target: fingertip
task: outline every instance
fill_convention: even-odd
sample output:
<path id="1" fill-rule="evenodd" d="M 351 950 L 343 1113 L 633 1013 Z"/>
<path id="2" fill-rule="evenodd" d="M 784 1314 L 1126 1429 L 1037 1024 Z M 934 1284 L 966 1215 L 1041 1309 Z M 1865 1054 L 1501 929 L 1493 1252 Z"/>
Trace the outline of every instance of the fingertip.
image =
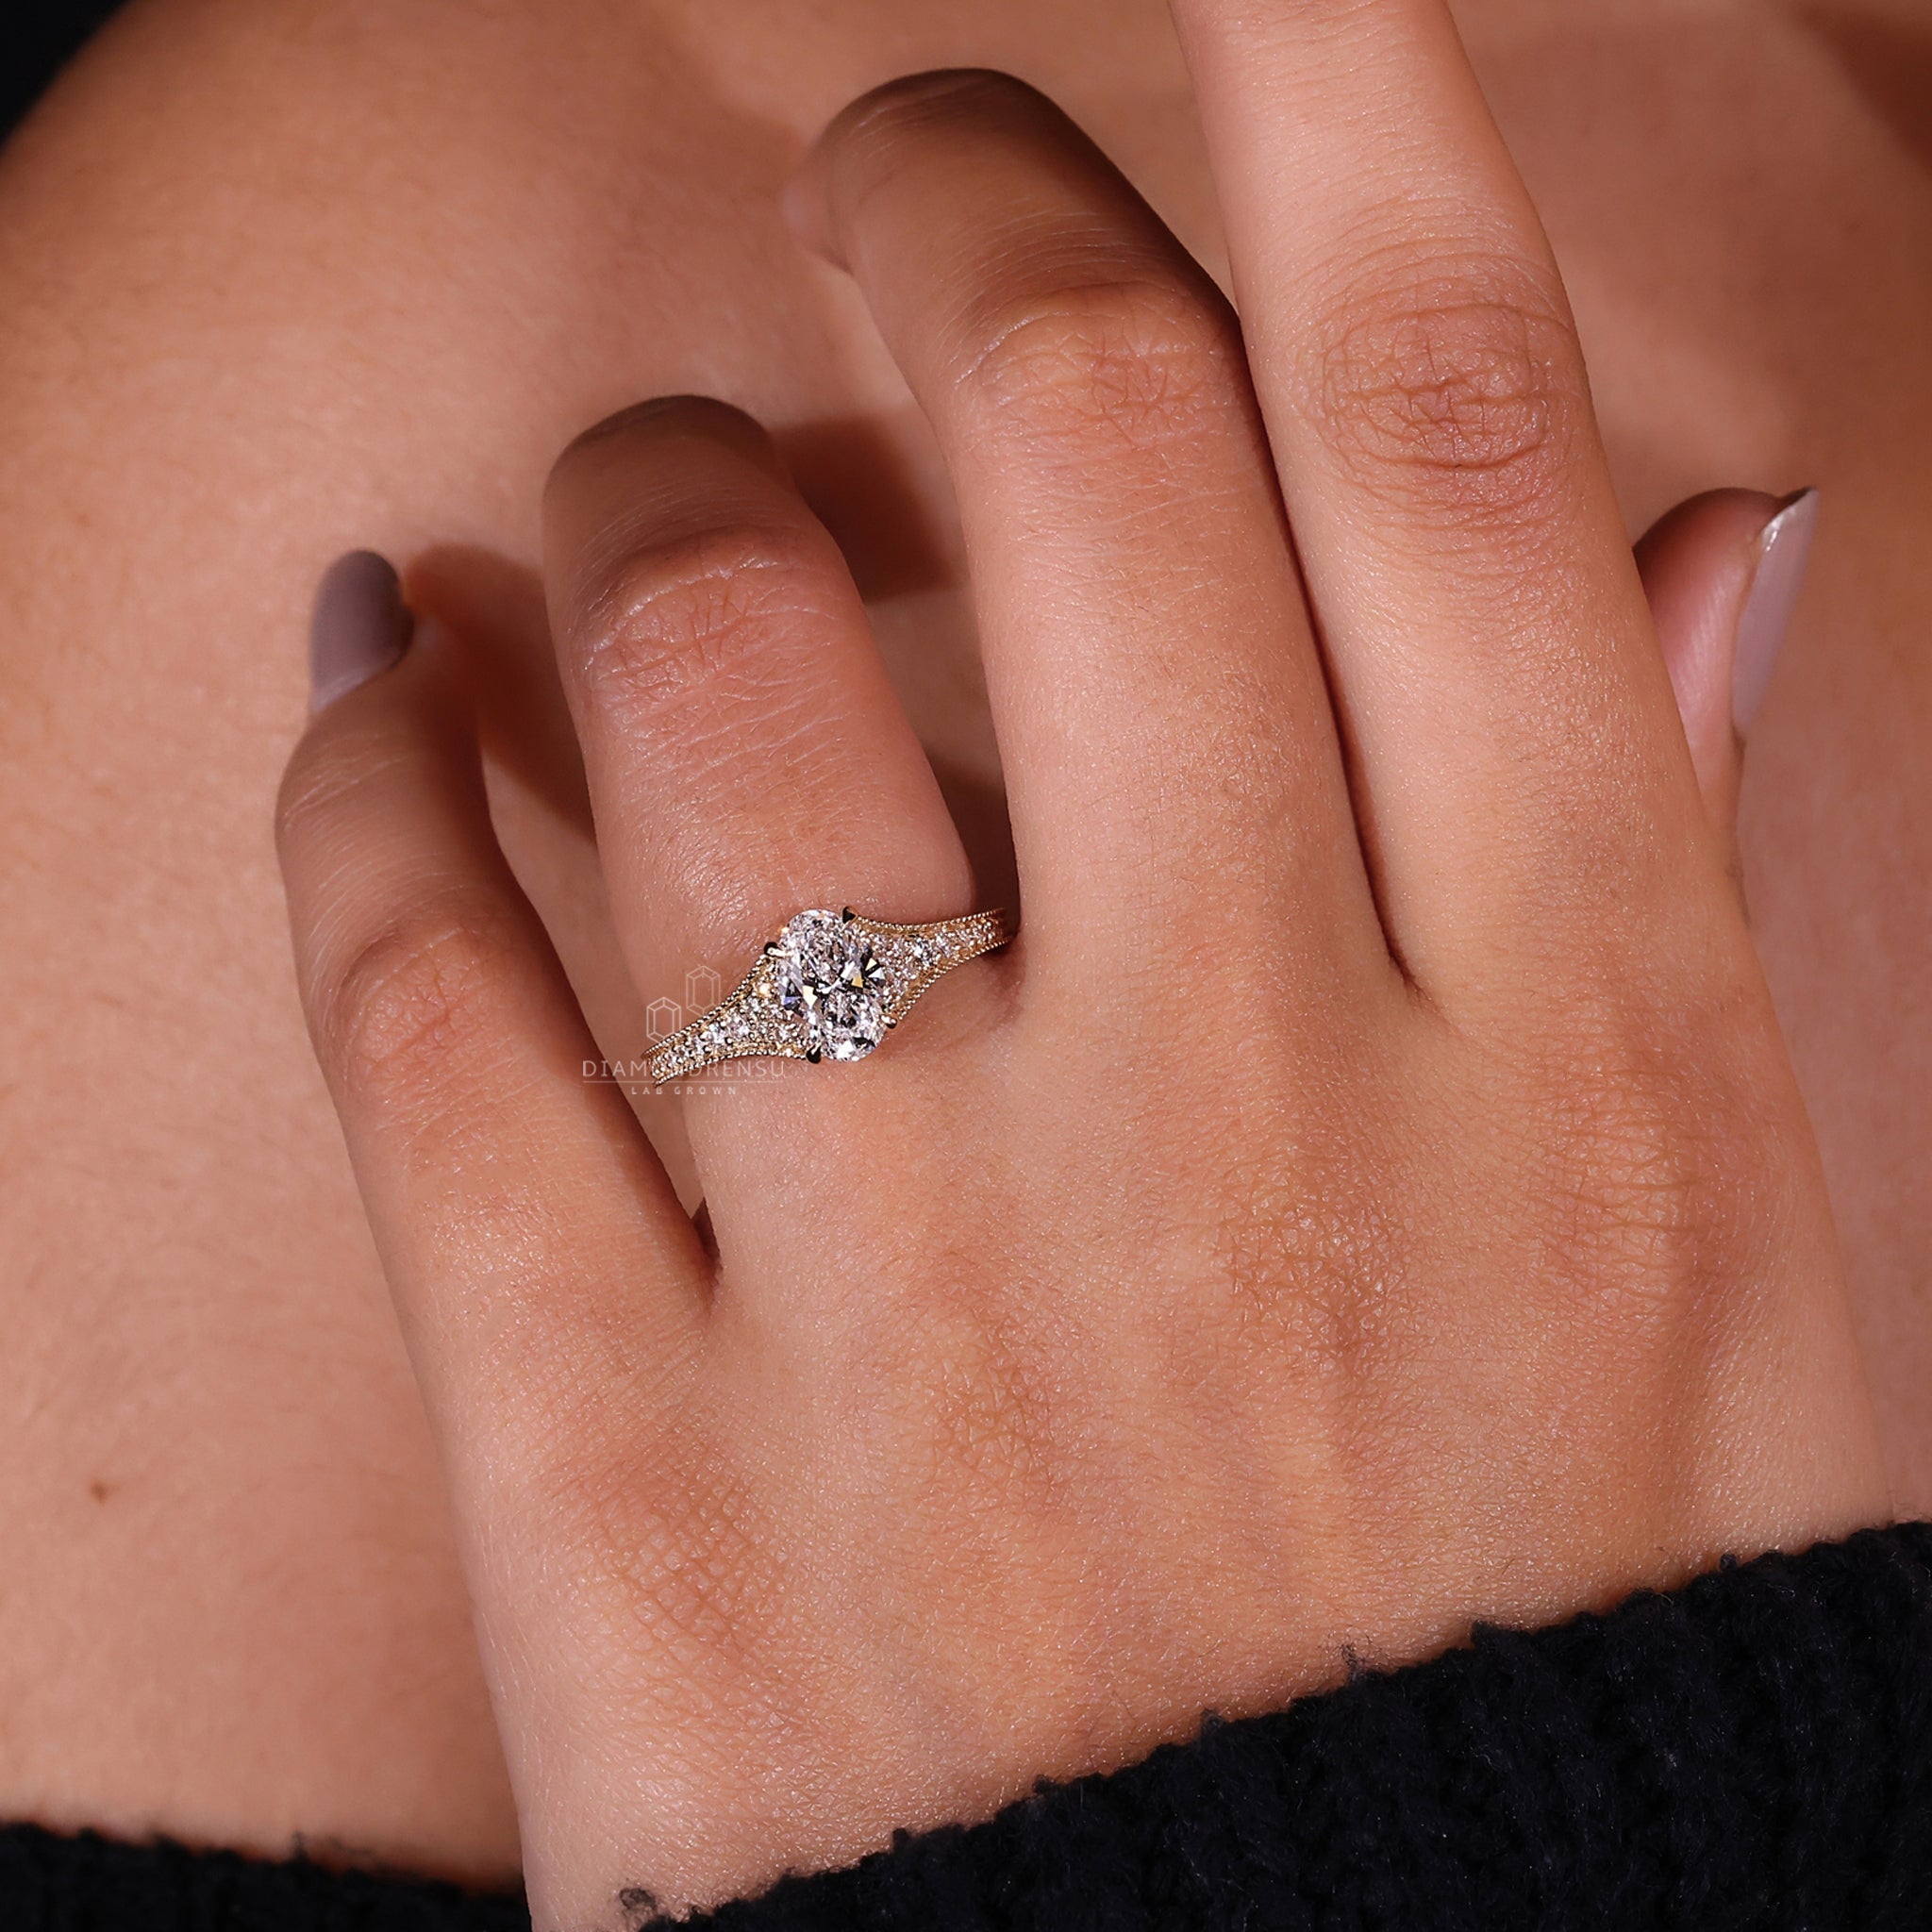
<path id="1" fill-rule="evenodd" d="M 987 116 L 1046 115 L 1059 122 L 1060 111 L 1026 83 L 994 70 L 961 68 L 915 73 L 888 81 L 849 102 L 822 131 L 806 160 L 779 191 L 779 208 L 785 221 L 804 248 L 848 274 L 854 268 L 844 241 L 841 201 L 896 168 L 904 134 L 928 129 L 932 124 L 963 117 L 969 124 Z"/>

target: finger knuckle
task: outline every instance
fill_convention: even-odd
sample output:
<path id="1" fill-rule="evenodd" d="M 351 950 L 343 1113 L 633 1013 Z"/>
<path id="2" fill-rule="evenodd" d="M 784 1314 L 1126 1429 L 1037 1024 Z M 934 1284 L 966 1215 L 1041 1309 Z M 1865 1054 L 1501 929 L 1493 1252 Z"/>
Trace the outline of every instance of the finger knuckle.
<path id="1" fill-rule="evenodd" d="M 394 758 L 378 752 L 374 741 L 357 734 L 338 732 L 308 734 L 297 746 L 283 775 L 275 804 L 274 836 L 285 868 L 308 853 L 329 850 L 339 841 L 358 799 L 390 772 Z"/>
<path id="2" fill-rule="evenodd" d="M 1312 334 L 1314 360 L 1307 382 L 1328 443 L 1352 476 L 1407 511 L 1478 509 L 1491 516 L 1535 516 L 1555 501 L 1555 486 L 1587 433 L 1588 403 L 1561 291 L 1531 265 L 1500 258 L 1399 266 L 1383 263 L 1358 272 Z"/>
<path id="3" fill-rule="evenodd" d="M 1014 1499 L 1029 1491 L 1051 1467 L 1049 1405 L 1040 1385 L 1038 1336 L 1031 1318 L 971 1291 L 971 1261 L 957 1252 L 941 1260 L 941 1279 L 874 1321 L 857 1348 L 866 1369 L 865 1385 L 892 1391 L 858 1427 L 860 1438 L 894 1483 L 906 1487 L 922 1513 L 949 1507 L 948 1498 L 977 1507 L 995 1498 Z"/>
<path id="4" fill-rule="evenodd" d="M 505 941 L 491 912 L 459 895 L 432 897 L 378 927 L 354 946 L 319 993 L 317 1028 L 326 1059 L 358 1108 L 391 1118 L 414 1118 L 442 1093 L 483 1075 L 498 1058 L 513 1021 L 504 973 Z"/>
<path id="5" fill-rule="evenodd" d="M 766 1498 L 741 1465 L 709 1399 L 684 1379 L 656 1392 L 659 1419 L 641 1442 L 635 1433 L 609 1431 L 606 1415 L 581 1428 L 552 1429 L 549 1440 L 515 1463 L 516 1507 L 552 1546 L 570 1550 L 572 1560 L 558 1576 L 575 1624 L 601 1634 L 602 1689 L 631 1700 L 644 1683 L 653 1696 L 737 1675 L 763 1645 L 784 1592 L 778 1544 Z"/>
<path id="6" fill-rule="evenodd" d="M 1191 435 L 1205 418 L 1240 391 L 1235 375 L 1240 350 L 1230 317 L 1179 280 L 1150 273 L 1029 292 L 974 317 L 969 331 L 977 345 L 964 360 L 958 386 L 977 409 L 991 412 L 1007 433 L 1044 441 L 1073 441 L 1083 453 L 1097 441 L 1108 451 L 1158 448 Z"/>
<path id="7" fill-rule="evenodd" d="M 750 523 L 669 537 L 628 553 L 592 600 L 580 645 L 587 680 L 599 701 L 632 715 L 646 714 L 698 690 L 728 694 L 769 679 L 774 645 L 799 625 L 820 627 L 828 615 L 824 575 L 803 532 L 777 523 Z"/>
<path id="8" fill-rule="evenodd" d="M 955 1325 L 936 1339 L 922 1393 L 935 1481 L 1002 1491 L 1035 1480 L 1044 1467 L 1043 1406 L 1029 1382 L 1023 1355 L 991 1325 Z"/>
<path id="9" fill-rule="evenodd" d="M 1681 1310 L 1688 1297 L 1741 1275 L 1759 1198 L 1760 1164 L 1747 1111 L 1691 1048 L 1665 1041 L 1618 1012 L 1576 1029 L 1539 1082 L 1542 1093 L 1524 1115 L 1537 1123 L 1529 1171 L 1540 1175 L 1552 1274 L 1574 1290 L 1662 1311 Z"/>
<path id="10" fill-rule="evenodd" d="M 1378 1327 L 1381 1287 L 1396 1275 L 1401 1241 L 1385 1202 L 1358 1177 L 1370 1169 L 1355 1132 L 1307 1133 L 1295 1136 L 1300 1144 L 1272 1159 L 1241 1162 L 1216 1174 L 1202 1197 L 1228 1324 L 1250 1338 L 1307 1392 L 1351 1386 L 1369 1372 L 1383 1345 Z"/>
<path id="11" fill-rule="evenodd" d="M 609 1484 L 594 1485 L 577 1499 L 587 1524 L 581 1541 L 596 1556 L 589 1569 L 618 1581 L 623 1598 L 641 1613 L 650 1631 L 688 1667 L 704 1657 L 741 1651 L 751 1642 L 757 1607 L 770 1593 L 758 1554 L 762 1540 L 756 1529 L 756 1508 L 749 1487 L 714 1457 L 711 1466 L 695 1479 L 686 1475 L 675 1507 L 660 1504 L 639 1507 L 636 1492 L 639 1470 L 633 1458 L 620 1472 L 624 1490 L 613 1496 Z"/>

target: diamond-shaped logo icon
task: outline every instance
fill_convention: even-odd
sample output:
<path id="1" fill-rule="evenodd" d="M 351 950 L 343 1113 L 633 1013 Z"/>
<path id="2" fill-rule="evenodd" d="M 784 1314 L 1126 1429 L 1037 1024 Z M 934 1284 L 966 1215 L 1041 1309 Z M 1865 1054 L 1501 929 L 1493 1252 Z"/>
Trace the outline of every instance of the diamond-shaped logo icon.
<path id="1" fill-rule="evenodd" d="M 683 1022 L 684 1008 L 675 1000 L 664 995 L 649 1004 L 645 1013 L 648 1039 L 654 1042 L 660 1041 L 678 1031 Z"/>

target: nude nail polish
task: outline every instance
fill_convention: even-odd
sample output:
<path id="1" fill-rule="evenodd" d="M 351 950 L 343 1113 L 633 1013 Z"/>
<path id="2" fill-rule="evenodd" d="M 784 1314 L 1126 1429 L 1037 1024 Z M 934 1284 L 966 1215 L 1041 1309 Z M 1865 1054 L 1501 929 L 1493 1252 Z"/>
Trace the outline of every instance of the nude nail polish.
<path id="1" fill-rule="evenodd" d="M 414 623 L 403 601 L 397 574 L 387 560 L 372 551 L 355 551 L 341 557 L 322 575 L 312 607 L 309 646 L 312 714 L 396 663 L 408 647 Z"/>
<path id="2" fill-rule="evenodd" d="M 1732 679 L 1733 721 L 1740 734 L 1747 731 L 1760 708 L 1801 590 L 1816 527 L 1820 500 L 1817 490 L 1808 488 L 1790 498 L 1767 524 L 1759 540 L 1757 565 L 1736 633 Z"/>

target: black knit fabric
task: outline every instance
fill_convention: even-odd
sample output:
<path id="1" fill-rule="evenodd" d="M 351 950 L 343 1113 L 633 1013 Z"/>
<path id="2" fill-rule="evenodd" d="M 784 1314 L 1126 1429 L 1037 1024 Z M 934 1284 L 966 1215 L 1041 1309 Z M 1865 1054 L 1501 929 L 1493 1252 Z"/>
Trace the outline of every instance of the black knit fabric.
<path id="1" fill-rule="evenodd" d="M 714 1932 L 1637 1932 L 1637 1928 L 1876 1932 L 1932 1927 L 1932 1525 L 1869 1532 L 1796 1557 L 1770 1556 L 1541 1633 L 1479 1632 L 1473 1646 L 1406 1671 L 1369 1676 L 1274 1716 L 1220 1725 L 1115 1775 L 1046 1790 L 983 1825 L 909 1838 L 847 1872 L 798 1879 L 694 1923 Z M 161 1848 L 130 1848 L 19 1829 L 0 1832 L 0 1925 L 12 1932 L 491 1932 L 522 1924 L 520 1907 L 416 1884 Z"/>
<path id="2" fill-rule="evenodd" d="M 1774 1555 L 1539 1634 L 1481 1630 L 1473 1647 L 1400 1673 L 1373 1675 L 1270 1717 L 1215 1727 L 1124 1773 L 1047 1790 L 975 1829 L 931 1833 L 841 1874 L 787 1882 L 760 1902 L 729 1907 L 704 1923 L 721 1932 L 1473 1932 L 1790 1927 L 1792 1932 L 1932 1927 L 1932 1526 L 1866 1533 L 1792 1559 Z"/>
<path id="3" fill-rule="evenodd" d="M 244 1858 L 229 1852 L 195 1852 L 172 1843 L 127 1846 L 90 1834 L 66 1838 L 27 1826 L 0 1827 L 0 1932 L 528 1932 L 529 1921 L 521 1897 L 483 1898 L 415 1878 L 336 1872 L 304 1859 L 275 1863 Z"/>

